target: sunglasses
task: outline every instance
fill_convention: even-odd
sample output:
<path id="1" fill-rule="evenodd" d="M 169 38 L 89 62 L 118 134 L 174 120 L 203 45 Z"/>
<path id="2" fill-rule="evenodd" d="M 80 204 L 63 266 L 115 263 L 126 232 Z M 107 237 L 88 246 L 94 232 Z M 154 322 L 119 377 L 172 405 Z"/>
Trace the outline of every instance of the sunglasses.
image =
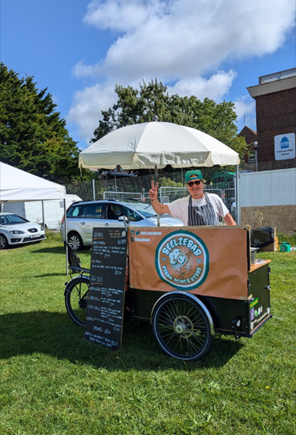
<path id="1" fill-rule="evenodd" d="M 190 181 L 186 184 L 190 187 L 192 187 L 194 185 L 198 185 L 203 181 L 201 180 L 196 180 L 194 181 Z"/>

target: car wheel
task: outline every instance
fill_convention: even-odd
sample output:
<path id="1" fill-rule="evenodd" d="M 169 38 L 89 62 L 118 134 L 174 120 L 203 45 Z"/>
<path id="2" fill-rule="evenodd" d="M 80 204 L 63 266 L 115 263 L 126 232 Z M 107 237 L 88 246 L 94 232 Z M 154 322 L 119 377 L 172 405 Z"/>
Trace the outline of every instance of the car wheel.
<path id="1" fill-rule="evenodd" d="M 79 234 L 75 232 L 71 232 L 68 236 L 68 242 L 70 246 L 73 250 L 78 251 L 82 249 L 83 249 L 83 243 L 81 238 Z"/>
<path id="2" fill-rule="evenodd" d="M 8 244 L 7 238 L 4 235 L 0 234 L 0 249 L 7 249 L 9 245 Z"/>

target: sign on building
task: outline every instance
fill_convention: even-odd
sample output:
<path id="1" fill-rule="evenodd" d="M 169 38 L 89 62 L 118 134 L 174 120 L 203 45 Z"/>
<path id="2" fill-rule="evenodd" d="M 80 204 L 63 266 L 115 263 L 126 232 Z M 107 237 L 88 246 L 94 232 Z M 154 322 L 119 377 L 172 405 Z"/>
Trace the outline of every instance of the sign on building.
<path id="1" fill-rule="evenodd" d="M 275 160 L 280 160 L 291 159 L 295 158 L 295 133 L 291 133 L 287 134 L 284 134 L 275 136 L 274 138 L 275 156 Z"/>

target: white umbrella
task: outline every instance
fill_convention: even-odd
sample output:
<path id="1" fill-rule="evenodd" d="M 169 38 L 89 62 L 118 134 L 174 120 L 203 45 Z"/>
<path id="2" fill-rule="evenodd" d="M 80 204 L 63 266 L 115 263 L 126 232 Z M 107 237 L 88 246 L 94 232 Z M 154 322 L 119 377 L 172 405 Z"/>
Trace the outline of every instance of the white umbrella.
<path id="1" fill-rule="evenodd" d="M 110 133 L 94 143 L 79 154 L 79 166 L 87 168 L 96 168 L 113 169 L 116 165 L 120 165 L 124 170 L 135 169 L 142 169 L 163 168 L 167 165 L 177 168 L 200 167 L 210 167 L 216 165 L 224 166 L 227 165 L 238 165 L 240 161 L 237 153 L 223 143 L 212 137 L 198 130 L 188 127 L 171 123 L 161 122 L 152 122 L 146 123 L 136 124 L 121 128 Z"/>

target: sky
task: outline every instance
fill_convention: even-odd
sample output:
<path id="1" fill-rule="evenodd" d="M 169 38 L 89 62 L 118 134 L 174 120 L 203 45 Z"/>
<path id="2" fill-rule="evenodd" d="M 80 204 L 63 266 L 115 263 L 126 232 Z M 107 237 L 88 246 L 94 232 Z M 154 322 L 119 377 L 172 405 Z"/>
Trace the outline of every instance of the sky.
<path id="1" fill-rule="evenodd" d="M 117 100 L 114 90 L 116 84 L 138 88 L 140 83 L 156 78 L 168 87 L 169 93 L 188 97 L 193 95 L 202 100 L 207 97 L 218 103 L 224 100 L 234 102 L 238 118 L 237 125 L 239 131 L 246 125 L 256 131 L 255 105 L 246 88 L 257 85 L 260 76 L 296 67 L 296 0 L 85 0 L 0 0 L 0 60 L 10 69 L 14 70 L 20 77 L 33 76 L 38 89 L 48 89 L 62 118 L 66 120 L 68 132 L 81 149 L 87 148 L 101 117 L 101 110 L 108 110 Z"/>

